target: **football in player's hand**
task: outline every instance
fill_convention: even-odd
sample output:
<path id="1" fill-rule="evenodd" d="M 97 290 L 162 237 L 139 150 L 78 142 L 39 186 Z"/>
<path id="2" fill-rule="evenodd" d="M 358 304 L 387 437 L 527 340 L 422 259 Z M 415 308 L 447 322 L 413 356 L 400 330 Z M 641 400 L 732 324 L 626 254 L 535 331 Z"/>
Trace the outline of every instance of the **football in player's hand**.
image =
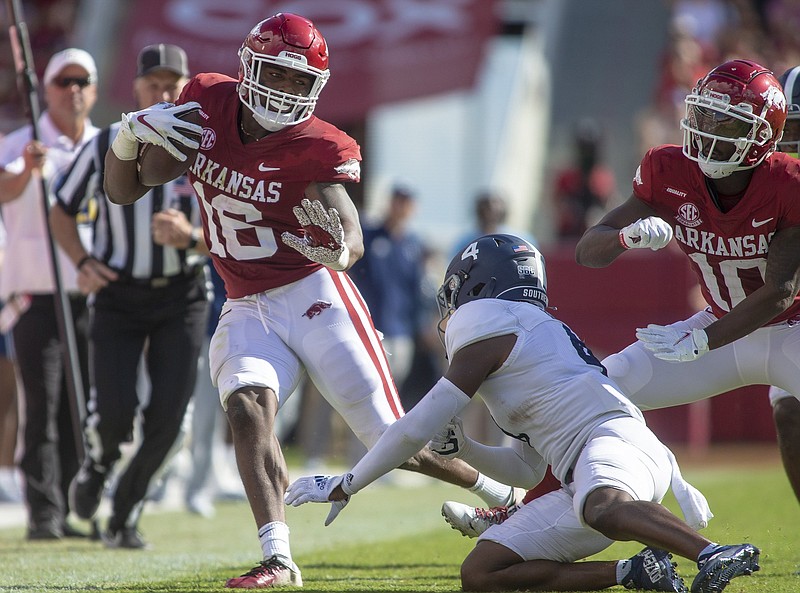
<path id="1" fill-rule="evenodd" d="M 180 176 L 194 163 L 198 149 L 191 149 L 180 143 L 172 142 L 187 158 L 185 161 L 179 161 L 163 148 L 149 143 L 145 143 L 141 145 L 138 158 L 139 180 L 141 184 L 149 187 L 162 185 Z M 199 110 L 193 110 L 178 116 L 182 120 L 202 126 L 203 121 Z M 200 142 L 200 137 L 185 130 L 180 131 L 188 136 Z"/>

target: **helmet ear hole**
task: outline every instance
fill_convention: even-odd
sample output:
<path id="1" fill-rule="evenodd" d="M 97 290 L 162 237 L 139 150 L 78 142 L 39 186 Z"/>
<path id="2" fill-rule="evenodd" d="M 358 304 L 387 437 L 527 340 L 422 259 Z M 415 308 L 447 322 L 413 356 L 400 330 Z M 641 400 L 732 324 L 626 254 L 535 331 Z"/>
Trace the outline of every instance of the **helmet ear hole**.
<path id="1" fill-rule="evenodd" d="M 472 287 L 473 288 L 469 290 L 468 295 L 473 297 L 477 297 L 482 293 L 484 288 L 486 285 L 486 283 L 481 282 Z"/>

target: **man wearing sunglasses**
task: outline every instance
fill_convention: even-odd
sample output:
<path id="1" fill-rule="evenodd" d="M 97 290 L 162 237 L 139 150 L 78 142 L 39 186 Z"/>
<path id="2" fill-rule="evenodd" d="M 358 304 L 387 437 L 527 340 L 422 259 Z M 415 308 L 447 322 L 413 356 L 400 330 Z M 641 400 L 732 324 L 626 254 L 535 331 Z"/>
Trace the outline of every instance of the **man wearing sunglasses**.
<path id="1" fill-rule="evenodd" d="M 66 391 L 54 296 L 55 286 L 47 242 L 47 225 L 43 205 L 41 177 L 50 186 L 60 172 L 67 167 L 84 144 L 100 131 L 90 121 L 89 114 L 97 99 L 97 70 L 92 56 L 81 49 L 69 48 L 52 55 L 43 76 L 46 109 L 38 120 L 39 140 L 32 140 L 32 125 L 27 125 L 14 131 L 0 141 L 0 202 L 7 233 L 6 251 L 14 256 L 6 258 L 0 273 L 0 299 L 15 304 L 18 314 L 13 329 L 15 360 L 24 391 L 23 451 L 20 466 L 24 475 L 28 523 L 28 540 L 57 539 L 76 533 L 65 523 L 68 512 L 67 489 L 78 468 L 78 454 Z M 64 253 L 59 250 L 59 262 L 63 287 L 69 296 L 79 356 L 84 388 L 88 392 L 86 332 L 87 316 L 85 299 L 78 290 L 75 269 Z"/>

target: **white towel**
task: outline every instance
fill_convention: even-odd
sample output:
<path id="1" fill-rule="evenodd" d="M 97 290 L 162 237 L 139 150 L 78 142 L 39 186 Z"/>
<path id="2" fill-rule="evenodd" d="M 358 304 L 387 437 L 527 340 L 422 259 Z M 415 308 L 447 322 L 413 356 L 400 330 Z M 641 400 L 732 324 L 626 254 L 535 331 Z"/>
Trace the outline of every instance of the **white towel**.
<path id="1" fill-rule="evenodd" d="M 698 530 L 707 527 L 709 520 L 714 516 L 704 495 L 698 490 L 683 479 L 676 459 L 671 451 L 665 446 L 668 455 L 672 466 L 671 488 L 684 516 L 686 523 L 694 529 Z"/>

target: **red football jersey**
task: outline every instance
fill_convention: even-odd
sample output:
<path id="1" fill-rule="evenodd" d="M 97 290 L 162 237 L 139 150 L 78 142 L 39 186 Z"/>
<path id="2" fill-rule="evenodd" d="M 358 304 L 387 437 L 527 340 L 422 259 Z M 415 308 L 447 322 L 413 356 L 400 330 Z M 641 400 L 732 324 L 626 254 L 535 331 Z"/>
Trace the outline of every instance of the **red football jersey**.
<path id="1" fill-rule="evenodd" d="M 321 267 L 282 242 L 281 235 L 285 230 L 301 236 L 301 228 L 292 210 L 303 199 L 305 190 L 311 182 L 360 182 L 360 149 L 356 142 L 336 127 L 313 116 L 307 121 L 271 134 L 257 142 L 243 144 L 239 137 L 238 109 L 245 109 L 238 97 L 235 80 L 225 75 L 204 73 L 196 76 L 185 86 L 177 104 L 195 101 L 202 105 L 203 131 L 200 149 L 188 175 L 202 208 L 202 218 L 214 265 L 224 281 L 228 298 L 238 298 L 288 284 L 312 273 Z"/>
<path id="2" fill-rule="evenodd" d="M 696 163 L 683 156 L 681 146 L 666 145 L 651 149 L 642 160 L 633 181 L 633 191 L 635 196 L 652 207 L 658 215 L 673 226 L 675 239 L 686 254 L 699 281 L 703 296 L 717 318 L 722 316 L 746 297 L 763 285 L 770 239 L 777 230 L 800 225 L 800 161 L 782 153 L 775 153 L 754 169 L 750 183 L 738 202 L 725 214 L 717 207 L 706 183 L 706 179 Z M 779 322 L 800 315 L 800 298 L 796 298 L 792 306 L 771 322 Z"/>

